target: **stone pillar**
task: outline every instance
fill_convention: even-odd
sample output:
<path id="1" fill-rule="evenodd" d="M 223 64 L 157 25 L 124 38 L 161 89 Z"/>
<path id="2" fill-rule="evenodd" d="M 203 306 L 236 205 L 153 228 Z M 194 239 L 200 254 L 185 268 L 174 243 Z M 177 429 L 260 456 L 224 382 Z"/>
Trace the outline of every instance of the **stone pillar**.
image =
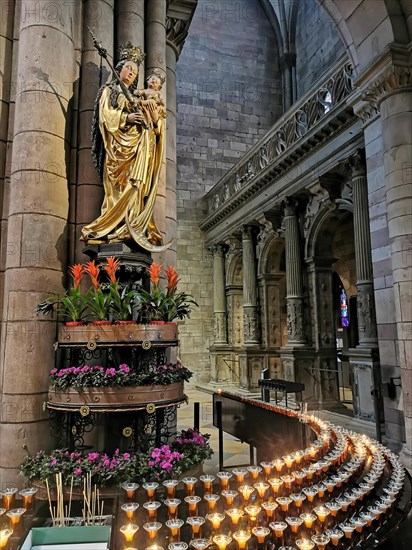
<path id="1" fill-rule="evenodd" d="M 226 306 L 225 283 L 225 257 L 223 245 L 216 245 L 213 250 L 214 254 L 214 323 L 215 345 L 228 344 L 227 335 L 227 315 Z"/>
<path id="2" fill-rule="evenodd" d="M 350 159 L 350 164 L 353 198 L 353 210 L 354 242 L 356 266 L 357 286 L 357 304 L 359 339 L 359 348 L 377 348 L 377 332 L 375 308 L 373 290 L 373 279 L 370 230 L 369 225 L 368 198 L 368 194 L 365 162 L 359 151 Z"/>
<path id="3" fill-rule="evenodd" d="M 155 68 L 159 68 L 166 72 L 166 9 L 167 5 L 166 0 L 157 0 L 146 3 L 145 29 L 146 77 L 150 74 L 151 69 Z M 154 219 L 165 243 L 166 241 L 166 157 L 164 157 L 160 174 L 157 195 L 154 210 Z M 162 90 L 163 96 L 167 102 L 168 93 L 167 91 L 168 85 L 167 80 Z M 162 253 L 159 258 L 160 263 L 165 263 L 165 257 Z"/>
<path id="4" fill-rule="evenodd" d="M 245 347 L 258 345 L 260 340 L 259 335 L 258 308 L 257 305 L 257 289 L 256 266 L 255 251 L 253 239 L 253 228 L 250 226 L 245 226 L 242 233 L 243 263 L 243 312 L 244 334 L 244 345 Z"/>
<path id="5" fill-rule="evenodd" d="M 75 20 L 76 3 L 58 3 L 58 16 L 48 0 L 21 3 L 19 31 L 18 67 L 12 162 L 6 248 L 15 252 L 7 255 L 3 297 L 5 305 L 0 372 L 2 383 L 0 436 L 1 446 L 0 461 L 1 487 L 18 483 L 17 468 L 25 455 L 24 446 L 33 454 L 36 450 L 47 448 L 50 443 L 48 415 L 42 408 L 47 397 L 49 369 L 54 363 L 53 343 L 55 339 L 56 322 L 48 320 L 38 320 L 34 313 L 35 305 L 52 293 L 62 292 L 62 281 L 66 270 L 68 201 L 67 157 L 70 152 L 70 104 L 75 73 L 74 29 L 80 22 Z M 47 67 L 47 74 L 40 69 Z"/>
<path id="6" fill-rule="evenodd" d="M 177 172 L 176 163 L 176 113 L 177 109 L 176 88 L 176 71 L 177 51 L 173 44 L 168 40 L 166 46 L 166 61 L 167 69 L 166 73 L 167 91 L 166 103 L 167 107 L 166 162 L 166 224 L 165 228 L 166 234 L 166 242 L 175 239 L 174 244 L 164 253 L 166 265 L 176 265 L 177 210 L 176 187 Z"/>
<path id="7" fill-rule="evenodd" d="M 91 149 L 91 126 L 94 107 L 96 98 L 99 88 L 109 80 L 111 72 L 106 63 L 100 56 L 94 46 L 88 27 L 92 29 L 98 40 L 102 41 L 111 56 L 114 52 L 114 0 L 87 0 L 84 5 L 83 26 L 83 50 L 82 54 L 79 93 L 78 153 L 77 162 L 77 185 L 75 181 L 75 192 L 71 194 L 71 206 L 70 219 L 76 225 L 75 236 L 76 249 L 75 254 L 75 261 L 85 261 L 82 252 L 85 244 L 79 240 L 82 228 L 100 215 L 104 192 L 98 173 L 93 164 Z"/>
<path id="8" fill-rule="evenodd" d="M 284 220 L 285 228 L 286 277 L 287 301 L 287 311 L 288 347 L 304 346 L 306 342 L 304 323 L 303 294 L 302 265 L 300 245 L 300 237 L 298 219 L 296 211 L 297 202 L 293 199 L 287 199 L 285 206 L 285 216 Z"/>
<path id="9" fill-rule="evenodd" d="M 144 51 L 144 39 L 145 35 L 144 22 L 144 0 L 122 0 L 116 4 L 118 5 L 116 17 L 117 41 L 118 46 L 126 43 L 129 41 L 135 46 L 140 46 Z M 139 87 L 144 87 L 144 60 L 139 69 Z"/>

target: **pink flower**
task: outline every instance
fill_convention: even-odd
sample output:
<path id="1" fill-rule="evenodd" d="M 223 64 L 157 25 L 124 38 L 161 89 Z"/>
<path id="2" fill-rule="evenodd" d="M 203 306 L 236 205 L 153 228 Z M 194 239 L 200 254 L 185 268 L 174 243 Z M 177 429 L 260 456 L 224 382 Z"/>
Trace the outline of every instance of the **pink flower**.
<path id="1" fill-rule="evenodd" d="M 89 453 L 88 457 L 87 455 L 87 460 L 90 462 L 92 462 L 100 457 L 99 453 L 95 452 L 96 453 Z"/>
<path id="2" fill-rule="evenodd" d="M 81 475 L 82 473 L 82 469 L 79 467 L 74 469 L 74 474 L 77 475 Z"/>
<path id="3" fill-rule="evenodd" d="M 105 376 L 115 376 L 116 374 L 116 370 L 113 368 L 107 368 L 105 372 Z"/>

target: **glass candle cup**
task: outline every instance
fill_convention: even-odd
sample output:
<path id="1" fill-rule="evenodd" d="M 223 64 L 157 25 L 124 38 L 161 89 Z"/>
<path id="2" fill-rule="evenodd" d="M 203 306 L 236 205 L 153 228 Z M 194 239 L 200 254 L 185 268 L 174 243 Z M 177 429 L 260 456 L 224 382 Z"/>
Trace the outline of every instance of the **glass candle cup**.
<path id="1" fill-rule="evenodd" d="M 19 491 L 19 494 L 22 498 L 22 507 L 27 508 L 31 506 L 35 497 L 36 492 L 37 494 L 37 489 L 35 488 L 27 488 Z"/>
<path id="2" fill-rule="evenodd" d="M 139 529 L 139 525 L 128 523 L 130 524 L 120 526 L 120 531 L 123 535 L 127 543 L 133 541 L 133 539 L 136 533 Z"/>
<path id="3" fill-rule="evenodd" d="M 166 489 L 166 495 L 169 499 L 174 497 L 176 492 L 176 488 L 179 483 L 179 480 L 171 479 L 163 481 L 163 485 Z"/>
<path id="4" fill-rule="evenodd" d="M 284 461 L 280 459 L 277 459 L 273 461 L 273 467 L 275 468 L 276 472 L 280 473 L 282 470 L 284 466 Z"/>
<path id="5" fill-rule="evenodd" d="M 322 534 L 316 535 L 312 535 L 311 539 L 316 545 L 318 550 L 323 550 L 330 541 L 330 537 L 324 533 Z"/>
<path id="6" fill-rule="evenodd" d="M 280 489 L 283 484 L 283 482 L 281 479 L 277 478 L 270 478 L 268 481 L 272 489 L 274 496 L 276 497 L 279 492 Z"/>
<path id="7" fill-rule="evenodd" d="M 263 544 L 266 538 L 270 533 L 270 529 L 266 527 L 261 526 L 257 526 L 252 529 L 253 534 L 257 537 L 258 544 Z"/>
<path id="8" fill-rule="evenodd" d="M 203 489 L 205 493 L 209 493 L 212 492 L 213 482 L 215 480 L 215 476 L 211 475 L 203 475 L 199 478 L 201 482 L 202 480 L 203 485 Z"/>
<path id="9" fill-rule="evenodd" d="M 179 541 L 180 539 L 180 530 L 184 523 L 184 521 L 180 519 L 170 519 L 165 522 L 166 527 L 170 530 L 170 534 L 173 539 Z"/>
<path id="10" fill-rule="evenodd" d="M 353 524 L 345 522 L 346 523 L 343 523 L 339 524 L 339 528 L 344 534 L 346 538 L 351 539 L 352 537 L 352 535 L 355 529 L 355 527 Z"/>
<path id="11" fill-rule="evenodd" d="M 211 543 L 212 542 L 208 539 L 204 538 L 195 538 L 197 539 L 193 539 L 190 544 L 197 550 L 205 550 Z"/>
<path id="12" fill-rule="evenodd" d="M 220 486 L 221 490 L 224 490 L 229 488 L 229 481 L 233 476 L 233 474 L 229 472 L 222 471 L 217 473 L 217 477 L 219 478 L 220 482 Z"/>
<path id="13" fill-rule="evenodd" d="M 201 528 L 202 526 L 205 522 L 205 518 L 204 518 L 200 516 L 191 516 L 193 517 L 188 517 L 186 521 L 190 526 L 191 524 L 192 534 L 192 538 L 196 538 L 201 536 Z"/>
<path id="14" fill-rule="evenodd" d="M 225 515 L 221 513 L 212 513 L 206 515 L 206 519 L 211 522 L 213 530 L 215 530 L 219 529 L 222 522 L 225 518 Z"/>
<path id="15" fill-rule="evenodd" d="M 198 504 L 199 503 L 201 499 L 199 496 L 194 495 L 192 496 L 188 496 L 184 498 L 184 499 L 188 506 L 189 515 L 194 516 L 198 515 L 197 514 Z"/>
<path id="16" fill-rule="evenodd" d="M 264 473 L 267 478 L 270 477 L 272 469 L 273 469 L 273 464 L 272 462 L 264 461 L 260 463 L 260 465 L 263 469 Z"/>
<path id="17" fill-rule="evenodd" d="M 289 505 L 291 504 L 292 500 L 290 497 L 277 497 L 276 500 L 277 502 L 280 506 L 282 511 L 284 512 L 288 511 Z"/>
<path id="18" fill-rule="evenodd" d="M 317 516 L 315 514 L 307 513 L 303 513 L 305 514 L 301 514 L 300 517 L 303 521 L 307 529 L 311 529 L 313 525 L 313 523 L 317 520 Z"/>
<path id="19" fill-rule="evenodd" d="M 238 492 L 233 490 L 223 490 L 221 493 L 223 497 L 224 497 L 226 501 L 226 505 L 231 506 L 232 506 L 235 498 L 238 494 Z"/>
<path id="20" fill-rule="evenodd" d="M 269 501 L 265 501 L 260 504 L 265 511 L 266 516 L 268 519 L 273 518 L 275 510 L 278 508 L 278 504 L 275 502 Z"/>
<path id="21" fill-rule="evenodd" d="M 150 540 L 152 540 L 156 538 L 158 532 L 162 526 L 161 523 L 157 522 L 148 522 L 143 525 L 143 527 L 146 532 L 149 539 Z"/>
<path id="22" fill-rule="evenodd" d="M 11 535 L 13 534 L 13 530 L 11 529 L 1 529 L 0 532 L 0 548 L 5 548 Z"/>
<path id="23" fill-rule="evenodd" d="M 324 523 L 326 519 L 330 512 L 329 509 L 324 506 L 318 506 L 313 509 L 313 511 L 317 516 L 320 522 L 323 523 Z"/>
<path id="24" fill-rule="evenodd" d="M 302 539 L 304 538 L 300 539 L 296 539 L 295 543 L 299 550 L 311 550 L 315 547 L 315 543 L 312 541 L 308 539 Z"/>
<path id="25" fill-rule="evenodd" d="M 143 504 L 143 508 L 145 508 L 147 512 L 147 517 L 149 522 L 152 521 L 156 521 L 158 508 L 161 506 L 161 503 L 157 501 L 149 501 L 144 503 Z"/>
<path id="26" fill-rule="evenodd" d="M 184 542 L 173 542 L 168 544 L 168 550 L 187 550 L 188 548 L 188 544 Z"/>
<path id="27" fill-rule="evenodd" d="M 181 499 L 172 498 L 170 499 L 166 499 L 164 502 L 168 509 L 168 518 L 171 519 L 175 518 L 177 513 L 177 509 L 181 502 Z"/>
<path id="28" fill-rule="evenodd" d="M 290 526 L 291 532 L 296 534 L 298 532 L 298 528 L 302 525 L 303 521 L 303 519 L 299 517 L 286 517 L 285 522 Z"/>
<path id="29" fill-rule="evenodd" d="M 17 493 L 18 489 L 16 488 L 8 488 L 0 492 L 1 496 L 2 494 L 2 499 L 3 507 L 7 509 L 7 510 L 11 508 L 14 502 L 16 493 Z"/>
<path id="30" fill-rule="evenodd" d="M 283 537 L 283 533 L 286 528 L 287 528 L 287 524 L 284 522 L 280 521 L 278 522 L 272 522 L 268 525 L 272 530 L 274 533 L 276 538 L 280 538 Z"/>
<path id="31" fill-rule="evenodd" d="M 245 506 L 245 512 L 248 514 L 250 522 L 255 522 L 261 510 L 261 507 L 254 504 L 250 504 L 252 505 Z"/>
<path id="32" fill-rule="evenodd" d="M 246 475 L 247 475 L 248 471 L 244 468 L 236 468 L 232 470 L 232 472 L 235 476 L 236 481 L 238 484 L 243 482 Z"/>
<path id="33" fill-rule="evenodd" d="M 250 485 L 241 485 L 238 489 L 239 493 L 242 495 L 244 502 L 248 502 L 251 496 L 255 490 L 255 488 Z"/>
<path id="34" fill-rule="evenodd" d="M 151 500 L 155 497 L 156 490 L 159 486 L 159 484 L 155 482 L 147 482 L 149 483 L 145 483 L 142 485 L 143 489 L 145 489 L 147 496 L 148 499 Z"/>
<path id="35" fill-rule="evenodd" d="M 286 489 L 291 489 L 292 485 L 294 481 L 294 476 L 290 475 L 285 475 L 281 478 L 283 482 Z"/>
<path id="36" fill-rule="evenodd" d="M 220 495 L 216 494 L 207 494 L 203 496 L 206 501 L 208 506 L 208 510 L 210 511 L 215 509 L 217 502 L 220 498 Z"/>
<path id="37" fill-rule="evenodd" d="M 6 514 L 9 518 L 11 527 L 19 523 L 23 514 L 27 511 L 25 508 L 15 508 L 17 509 L 12 509 L 7 512 L 6 513 Z"/>
<path id="38" fill-rule="evenodd" d="M 303 501 L 306 500 L 306 497 L 304 493 L 294 493 L 290 495 L 290 497 L 294 503 L 297 509 L 301 508 Z"/>
<path id="39" fill-rule="evenodd" d="M 250 465 L 252 466 L 248 466 L 247 469 L 249 472 L 251 476 L 252 480 L 256 481 L 257 480 L 262 469 L 260 466 L 254 465 Z"/>
<path id="40" fill-rule="evenodd" d="M 213 542 L 215 543 L 218 548 L 218 550 L 226 550 L 226 548 L 231 541 L 232 541 L 232 537 L 222 534 L 218 534 L 220 535 L 215 535 L 213 538 Z"/>
<path id="41" fill-rule="evenodd" d="M 332 545 L 337 546 L 339 545 L 340 540 L 344 535 L 344 533 L 339 529 L 330 529 L 325 532 L 325 534 L 329 536 L 332 543 Z"/>
<path id="42" fill-rule="evenodd" d="M 242 530 L 238 530 L 232 533 L 233 539 L 237 542 L 238 548 L 240 550 L 244 550 L 251 536 L 251 532 L 250 531 Z"/>
<path id="43" fill-rule="evenodd" d="M 136 496 L 135 495 L 137 488 L 138 490 L 139 484 L 131 482 L 126 482 L 121 485 L 121 486 L 125 491 L 128 499 L 132 499 Z"/>
<path id="44" fill-rule="evenodd" d="M 285 455 L 287 456 L 283 456 L 282 458 L 284 462 L 284 463 L 289 470 L 291 467 L 294 462 L 294 458 L 290 455 Z"/>
<path id="45" fill-rule="evenodd" d="M 254 486 L 258 493 L 260 499 L 262 499 L 264 498 L 266 493 L 270 486 L 268 483 L 262 482 L 257 482 L 259 483 L 255 483 Z"/>
<path id="46" fill-rule="evenodd" d="M 132 503 L 126 503 L 121 506 L 121 510 L 125 512 L 128 519 L 133 519 L 134 515 L 136 511 L 139 507 L 139 504 L 135 502 L 130 502 Z"/>
<path id="47" fill-rule="evenodd" d="M 227 510 L 226 509 L 226 513 L 229 517 L 231 521 L 232 525 L 238 525 L 239 521 L 244 514 L 244 511 L 238 508 L 232 508 Z"/>
<path id="48" fill-rule="evenodd" d="M 193 477 L 186 477 L 182 479 L 182 480 L 185 486 L 186 492 L 187 495 L 190 496 L 194 495 L 194 491 L 195 485 L 197 481 L 197 478 Z"/>

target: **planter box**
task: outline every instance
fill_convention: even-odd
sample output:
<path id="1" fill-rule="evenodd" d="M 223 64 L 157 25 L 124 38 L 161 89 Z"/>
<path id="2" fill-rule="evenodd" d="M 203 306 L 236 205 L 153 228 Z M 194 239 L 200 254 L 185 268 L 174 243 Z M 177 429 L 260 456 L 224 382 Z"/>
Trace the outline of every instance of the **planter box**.
<path id="1" fill-rule="evenodd" d="M 127 325 L 110 325 L 96 326 L 92 325 L 78 326 L 69 326 L 63 325 L 59 326 L 58 337 L 59 344 L 85 344 L 92 342 L 99 344 L 116 343 L 120 342 L 124 343 L 143 342 L 165 342 L 169 343 L 177 341 L 177 323 L 166 323 L 164 324 L 147 324 L 143 325 L 139 324 Z"/>
<path id="2" fill-rule="evenodd" d="M 21 550 L 92 550 L 107 550 L 109 546 L 111 527 L 107 526 L 74 526 L 72 527 L 49 527 L 35 528 L 31 529 L 22 546 Z"/>
<path id="3" fill-rule="evenodd" d="M 114 388 L 85 388 L 82 392 L 71 388 L 64 391 L 49 389 L 48 402 L 48 406 L 66 406 L 66 408 L 80 407 L 86 405 L 93 409 L 97 410 L 103 407 L 119 407 L 132 408 L 136 406 L 144 406 L 150 403 L 159 404 L 164 402 L 177 401 L 184 399 L 184 382 L 178 382 L 173 384 Z"/>

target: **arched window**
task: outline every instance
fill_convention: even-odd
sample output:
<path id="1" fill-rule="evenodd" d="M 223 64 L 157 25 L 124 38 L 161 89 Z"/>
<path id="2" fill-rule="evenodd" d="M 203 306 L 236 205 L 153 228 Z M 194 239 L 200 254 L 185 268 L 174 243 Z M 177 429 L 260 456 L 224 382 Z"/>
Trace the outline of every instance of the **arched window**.
<path id="1" fill-rule="evenodd" d="M 341 326 L 344 327 L 348 327 L 349 325 L 349 317 L 347 301 L 347 297 L 344 289 L 342 287 L 342 290 L 340 296 L 340 316 Z"/>

